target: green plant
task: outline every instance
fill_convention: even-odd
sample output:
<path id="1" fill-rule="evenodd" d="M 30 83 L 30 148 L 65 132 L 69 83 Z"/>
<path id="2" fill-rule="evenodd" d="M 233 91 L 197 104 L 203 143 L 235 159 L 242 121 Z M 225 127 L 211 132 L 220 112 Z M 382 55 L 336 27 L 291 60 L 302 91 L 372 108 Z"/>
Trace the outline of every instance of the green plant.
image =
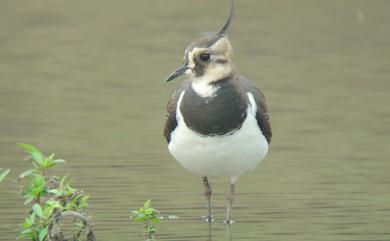
<path id="1" fill-rule="evenodd" d="M 31 205 L 31 209 L 30 214 L 20 226 L 19 231 L 19 238 L 27 237 L 33 241 L 58 240 L 62 240 L 64 235 L 59 231 L 58 224 L 60 217 L 65 216 L 61 214 L 67 213 L 69 217 L 69 212 L 75 217 L 84 221 L 74 220 L 74 224 L 77 229 L 73 235 L 72 240 L 76 241 L 80 240 L 81 234 L 85 231 L 84 229 L 87 225 L 85 216 L 87 215 L 87 209 L 89 196 L 78 190 L 70 186 L 70 181 L 67 176 L 61 178 L 56 176 L 49 176 L 47 171 L 51 168 L 66 161 L 59 159 L 55 159 L 55 154 L 46 156 L 36 148 L 31 145 L 19 143 L 18 146 L 29 154 L 28 160 L 32 163 L 32 168 L 25 171 L 19 175 L 17 181 L 24 179 L 28 180 L 27 184 L 22 189 L 22 193 L 25 200 L 25 205 Z"/>
<path id="2" fill-rule="evenodd" d="M 10 171 L 10 169 L 2 170 L 4 169 L 0 168 L 0 184 L 2 182 L 9 173 Z"/>
<path id="3" fill-rule="evenodd" d="M 151 201 L 149 198 L 144 204 L 138 211 L 132 211 L 131 219 L 135 222 L 139 222 L 144 224 L 144 228 L 143 233 L 144 231 L 144 237 L 148 237 L 149 240 L 152 240 L 154 235 L 156 231 L 156 229 L 153 225 L 153 223 L 158 223 L 160 222 L 160 218 L 159 216 L 160 212 L 152 207 L 151 206 Z"/>

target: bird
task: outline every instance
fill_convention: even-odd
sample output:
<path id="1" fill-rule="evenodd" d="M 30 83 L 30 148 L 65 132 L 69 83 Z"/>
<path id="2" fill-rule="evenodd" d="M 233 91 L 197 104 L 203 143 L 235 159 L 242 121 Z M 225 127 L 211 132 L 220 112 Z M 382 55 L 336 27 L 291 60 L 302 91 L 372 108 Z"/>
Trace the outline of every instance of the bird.
<path id="1" fill-rule="evenodd" d="M 233 49 L 227 34 L 235 13 L 233 0 L 232 0 L 228 18 L 219 32 L 202 36 L 189 44 L 184 53 L 183 64 L 167 77 L 167 82 L 184 75 L 187 77 L 173 92 L 167 104 L 167 114 L 164 132 L 170 154 L 186 169 L 202 178 L 208 213 L 204 218 L 208 222 L 214 221 L 211 204 L 212 189 L 209 180 L 210 176 L 224 176 L 229 178 L 230 182 L 227 194 L 226 224 L 232 224 L 232 208 L 235 192 L 235 186 L 240 176 L 254 170 L 267 155 L 272 136 L 272 132 L 265 97 L 261 90 L 255 86 L 251 80 L 240 75 L 233 61 Z"/>

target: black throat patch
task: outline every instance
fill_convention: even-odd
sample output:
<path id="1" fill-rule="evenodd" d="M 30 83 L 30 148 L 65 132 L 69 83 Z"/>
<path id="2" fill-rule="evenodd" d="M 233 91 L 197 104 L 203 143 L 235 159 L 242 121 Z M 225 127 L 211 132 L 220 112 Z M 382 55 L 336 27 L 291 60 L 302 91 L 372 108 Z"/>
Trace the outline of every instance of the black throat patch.
<path id="1" fill-rule="evenodd" d="M 190 129 L 202 135 L 213 136 L 225 135 L 241 128 L 242 124 L 246 118 L 247 104 L 245 96 L 242 96 L 237 86 L 229 81 L 225 80 L 224 81 L 220 81 L 215 84 L 219 88 L 213 97 L 200 97 L 191 87 L 187 89 L 181 101 L 180 110 L 186 124 Z"/>

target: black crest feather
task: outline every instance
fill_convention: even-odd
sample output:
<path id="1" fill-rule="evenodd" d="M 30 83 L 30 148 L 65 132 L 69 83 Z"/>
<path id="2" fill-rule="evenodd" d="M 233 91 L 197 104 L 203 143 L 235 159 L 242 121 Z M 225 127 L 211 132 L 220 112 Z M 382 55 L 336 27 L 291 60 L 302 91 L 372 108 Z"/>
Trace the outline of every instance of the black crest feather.
<path id="1" fill-rule="evenodd" d="M 234 15 L 234 0 L 231 0 L 231 4 L 229 17 L 228 18 L 226 22 L 218 34 L 219 35 L 225 35 L 227 32 L 232 22 Z"/>

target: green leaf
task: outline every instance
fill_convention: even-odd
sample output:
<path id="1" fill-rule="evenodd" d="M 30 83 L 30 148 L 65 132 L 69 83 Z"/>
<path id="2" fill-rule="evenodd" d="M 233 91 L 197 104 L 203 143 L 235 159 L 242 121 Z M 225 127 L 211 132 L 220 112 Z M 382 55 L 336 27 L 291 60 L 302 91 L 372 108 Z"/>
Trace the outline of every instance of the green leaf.
<path id="1" fill-rule="evenodd" d="M 38 235 L 39 241 L 44 241 L 48 231 L 48 227 L 44 227 L 46 228 L 39 230 L 39 234 Z"/>
<path id="2" fill-rule="evenodd" d="M 47 160 L 52 161 L 55 155 L 55 153 L 52 153 L 51 155 L 47 157 Z"/>
<path id="3" fill-rule="evenodd" d="M 24 205 L 26 205 L 35 199 L 34 198 L 33 196 L 27 196 L 29 197 L 25 197 L 27 198 L 25 202 L 24 201 Z"/>
<path id="4" fill-rule="evenodd" d="M 55 208 L 58 208 L 62 210 L 63 208 L 59 201 L 53 200 L 49 200 L 44 203 L 43 213 L 44 217 L 50 218 Z"/>
<path id="5" fill-rule="evenodd" d="M 50 200 L 46 201 L 45 205 L 50 206 L 54 208 L 58 208 L 62 206 L 61 205 L 59 201 L 53 200 Z"/>
<path id="6" fill-rule="evenodd" d="M 32 229 L 28 228 L 26 229 L 25 229 L 19 233 L 18 238 L 19 239 L 24 238 L 22 237 L 26 237 L 33 238 L 34 236 Z"/>
<path id="7" fill-rule="evenodd" d="M 26 190 L 25 191 L 27 194 L 33 196 L 34 198 L 38 198 L 46 193 L 45 184 L 45 180 L 43 176 L 39 174 L 34 174 L 34 177 L 31 182 L 30 187 Z"/>
<path id="8" fill-rule="evenodd" d="M 65 184 L 66 179 L 67 181 L 68 175 L 65 175 L 61 180 L 59 186 L 60 189 L 63 189 Z"/>
<path id="9" fill-rule="evenodd" d="M 41 166 L 45 169 L 47 169 L 55 165 L 54 163 L 47 159 L 44 159 Z"/>
<path id="10" fill-rule="evenodd" d="M 151 204 L 151 199 L 148 199 L 144 204 L 143 208 L 145 209 L 150 208 Z"/>
<path id="11" fill-rule="evenodd" d="M 11 169 L 3 170 L 0 168 L 0 184 L 4 179 L 4 178 L 9 174 L 10 170 Z"/>
<path id="12" fill-rule="evenodd" d="M 18 178 L 17 177 L 16 181 L 19 181 L 24 178 L 29 176 L 34 173 L 35 170 L 31 169 L 27 170 L 20 174 Z"/>
<path id="13" fill-rule="evenodd" d="M 137 212 L 138 211 L 133 211 L 134 215 L 131 216 L 131 219 L 136 222 L 142 222 L 146 220 L 145 218 L 145 214 Z"/>
<path id="14" fill-rule="evenodd" d="M 86 203 L 89 199 L 91 197 L 88 195 L 83 195 L 80 200 L 80 202 Z"/>
<path id="15" fill-rule="evenodd" d="M 36 162 L 41 165 L 42 164 L 44 159 L 44 155 L 36 148 L 33 146 L 29 144 L 23 143 L 17 143 L 18 146 L 26 152 L 29 153 Z"/>
<path id="16" fill-rule="evenodd" d="M 57 159 L 53 161 L 55 164 L 65 163 L 66 161 L 62 159 Z"/>
<path id="17" fill-rule="evenodd" d="M 80 201 L 83 195 L 83 193 L 78 193 L 77 195 L 73 197 L 71 201 L 74 203 L 76 203 Z"/>
<path id="18" fill-rule="evenodd" d="M 43 217 L 43 211 L 41 207 L 38 203 L 35 203 L 32 207 L 33 212 L 39 217 Z"/>
<path id="19" fill-rule="evenodd" d="M 33 146 L 29 144 L 23 143 L 17 143 L 18 146 L 26 152 L 30 154 L 38 152 L 41 152 L 38 149 Z"/>
<path id="20" fill-rule="evenodd" d="M 154 223 L 160 223 L 160 219 L 158 218 L 153 218 L 151 221 Z"/>
<path id="21" fill-rule="evenodd" d="M 36 188 L 40 188 L 45 186 L 45 180 L 43 176 L 39 174 L 38 174 L 36 175 L 35 175 L 33 180 L 32 181 L 33 186 Z"/>
<path id="22" fill-rule="evenodd" d="M 54 208 L 55 207 L 49 206 L 45 206 L 43 212 L 43 216 L 47 218 L 50 218 L 53 212 Z"/>
<path id="23" fill-rule="evenodd" d="M 74 194 L 77 190 L 76 189 L 71 187 L 67 185 L 67 187 L 66 185 L 64 189 L 63 192 L 64 190 L 64 195 L 70 195 Z"/>
<path id="24" fill-rule="evenodd" d="M 61 191 L 57 189 L 50 189 L 46 192 L 51 193 L 57 195 L 57 196 L 61 194 Z"/>
<path id="25" fill-rule="evenodd" d="M 20 226 L 25 229 L 28 228 L 30 228 L 34 223 L 35 218 L 35 214 L 34 213 L 29 216 L 31 217 L 25 218 L 25 222 L 22 224 Z"/>
<path id="26" fill-rule="evenodd" d="M 82 194 L 81 198 L 79 199 L 78 208 L 81 209 L 88 207 L 88 203 L 87 202 L 89 198 L 89 195 L 86 195 Z"/>

